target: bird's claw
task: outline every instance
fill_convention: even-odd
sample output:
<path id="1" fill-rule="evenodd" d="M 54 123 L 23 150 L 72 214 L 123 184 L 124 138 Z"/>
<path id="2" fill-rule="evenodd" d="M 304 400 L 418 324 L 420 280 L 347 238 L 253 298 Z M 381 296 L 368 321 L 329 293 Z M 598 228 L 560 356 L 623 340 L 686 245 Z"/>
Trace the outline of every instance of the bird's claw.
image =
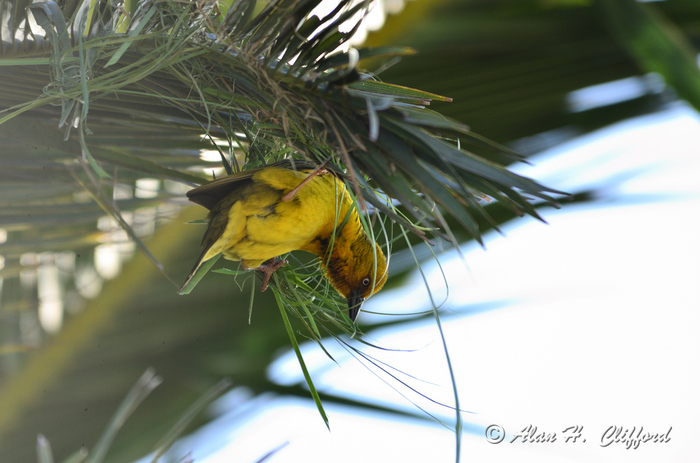
<path id="1" fill-rule="evenodd" d="M 254 270 L 258 270 L 262 272 L 263 276 L 261 288 L 261 292 L 264 292 L 267 288 L 271 277 L 274 272 L 286 264 L 287 264 L 287 261 L 282 259 L 270 259 L 262 264 Z"/>

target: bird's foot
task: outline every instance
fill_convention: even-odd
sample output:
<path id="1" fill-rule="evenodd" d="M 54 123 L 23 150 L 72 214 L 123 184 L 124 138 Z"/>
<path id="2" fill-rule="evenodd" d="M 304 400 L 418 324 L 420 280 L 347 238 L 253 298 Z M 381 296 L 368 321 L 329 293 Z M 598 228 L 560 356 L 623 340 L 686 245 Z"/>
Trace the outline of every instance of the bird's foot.
<path id="1" fill-rule="evenodd" d="M 286 260 L 277 258 L 273 258 L 266 261 L 258 267 L 253 269 L 249 268 L 243 264 L 244 269 L 249 270 L 257 270 L 262 272 L 263 276 L 261 288 L 261 292 L 264 292 L 267 288 L 271 277 L 274 272 L 286 264 L 288 264 Z"/>

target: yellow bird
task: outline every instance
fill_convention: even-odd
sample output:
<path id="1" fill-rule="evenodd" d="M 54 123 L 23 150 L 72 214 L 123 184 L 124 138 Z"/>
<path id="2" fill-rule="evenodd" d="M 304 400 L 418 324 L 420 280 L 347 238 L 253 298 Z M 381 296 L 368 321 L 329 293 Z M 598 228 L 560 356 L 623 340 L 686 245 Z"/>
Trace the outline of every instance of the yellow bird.
<path id="1" fill-rule="evenodd" d="M 183 286 L 184 288 L 202 264 L 220 253 L 228 260 L 241 261 L 245 269 L 261 270 L 264 274 L 262 290 L 266 289 L 271 274 L 286 262 L 277 257 L 297 249 L 318 255 L 324 275 L 341 295 L 347 299 L 350 317 L 354 322 L 364 299 L 380 290 L 388 277 L 386 259 L 380 247 L 369 238 L 360 222 L 358 213 L 345 184 L 329 170 L 316 166 L 309 161 L 285 160 L 259 168 L 249 170 L 222 178 L 187 192 L 189 200 L 209 209 L 208 226 L 202 241 L 203 251 Z"/>

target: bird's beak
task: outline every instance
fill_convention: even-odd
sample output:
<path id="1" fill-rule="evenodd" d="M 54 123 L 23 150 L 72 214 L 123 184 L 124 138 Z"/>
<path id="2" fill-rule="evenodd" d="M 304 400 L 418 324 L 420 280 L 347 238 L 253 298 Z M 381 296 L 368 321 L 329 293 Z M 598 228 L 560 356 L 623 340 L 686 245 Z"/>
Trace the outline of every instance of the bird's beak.
<path id="1" fill-rule="evenodd" d="M 352 292 L 347 299 L 349 311 L 349 318 L 354 322 L 358 315 L 362 304 L 365 299 L 358 293 Z"/>

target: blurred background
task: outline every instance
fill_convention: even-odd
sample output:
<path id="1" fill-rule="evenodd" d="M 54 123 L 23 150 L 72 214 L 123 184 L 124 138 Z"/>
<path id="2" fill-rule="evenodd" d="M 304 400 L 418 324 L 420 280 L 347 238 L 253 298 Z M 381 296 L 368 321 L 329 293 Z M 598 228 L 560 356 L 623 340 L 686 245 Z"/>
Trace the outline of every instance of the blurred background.
<path id="1" fill-rule="evenodd" d="M 169 150 L 163 166 L 198 175 L 221 163 L 197 137 L 202 128 L 194 125 L 164 146 L 149 139 L 161 126 L 114 126 L 89 136 L 103 157 L 122 152 L 134 158 L 118 168 L 110 198 L 163 267 L 162 273 L 99 206 L 60 159 L 79 145 L 64 138 L 51 116 L 0 124 L 0 253 L 2 257 L 0 315 L 0 460 L 10 462 L 37 461 L 37 434 L 49 440 L 57 462 L 83 447 L 94 448 L 130 388 L 149 367 L 163 380 L 124 423 L 105 458 L 108 462 L 150 461 L 159 442 L 196 401 L 218 386 L 227 391 L 187 425 L 185 435 L 160 461 L 234 462 L 276 461 L 454 461 L 456 444 L 453 387 L 441 338 L 430 308 L 439 305 L 463 420 L 462 461 L 691 461 L 694 454 L 691 419 L 698 413 L 698 306 L 695 286 L 700 246 L 695 236 L 699 203 L 700 85 L 696 51 L 700 37 L 700 6 L 696 1 L 460 0 L 394 2 L 387 0 L 376 4 L 363 45 L 408 45 L 420 51 L 397 62 L 373 62 L 382 80 L 449 96 L 452 103 L 434 103 L 434 109 L 469 125 L 476 133 L 506 145 L 529 158 L 511 169 L 571 195 L 558 210 L 537 204 L 547 224 L 510 215 L 496 205 L 490 209 L 502 232 L 485 231 L 485 248 L 465 238 L 460 253 L 448 246 L 394 246 L 387 288 L 367 302 L 358 321 L 373 347 L 345 337 L 323 341 L 334 362 L 313 342 L 301 347 L 329 417 L 330 433 L 312 401 L 271 293 L 256 293 L 249 323 L 252 278 L 209 273 L 189 296 L 178 296 L 172 280 L 180 284 L 197 256 L 203 228 L 186 222 L 205 217 L 203 209 L 185 205 L 186 180 L 143 175 L 139 158 L 159 162 L 159 150 Z M 36 93 L 42 87 L 41 70 L 19 82 L 1 65 L 4 109 L 18 92 Z M 617 430 L 670 436 L 669 442 L 646 442 L 633 449 L 605 437 Z M 524 436 L 553 436 L 556 442 L 527 443 Z M 501 444 L 488 442 L 489 432 L 505 435 Z M 108 107 L 90 109 L 107 119 Z M 412 252 L 422 261 L 417 269 Z"/>

